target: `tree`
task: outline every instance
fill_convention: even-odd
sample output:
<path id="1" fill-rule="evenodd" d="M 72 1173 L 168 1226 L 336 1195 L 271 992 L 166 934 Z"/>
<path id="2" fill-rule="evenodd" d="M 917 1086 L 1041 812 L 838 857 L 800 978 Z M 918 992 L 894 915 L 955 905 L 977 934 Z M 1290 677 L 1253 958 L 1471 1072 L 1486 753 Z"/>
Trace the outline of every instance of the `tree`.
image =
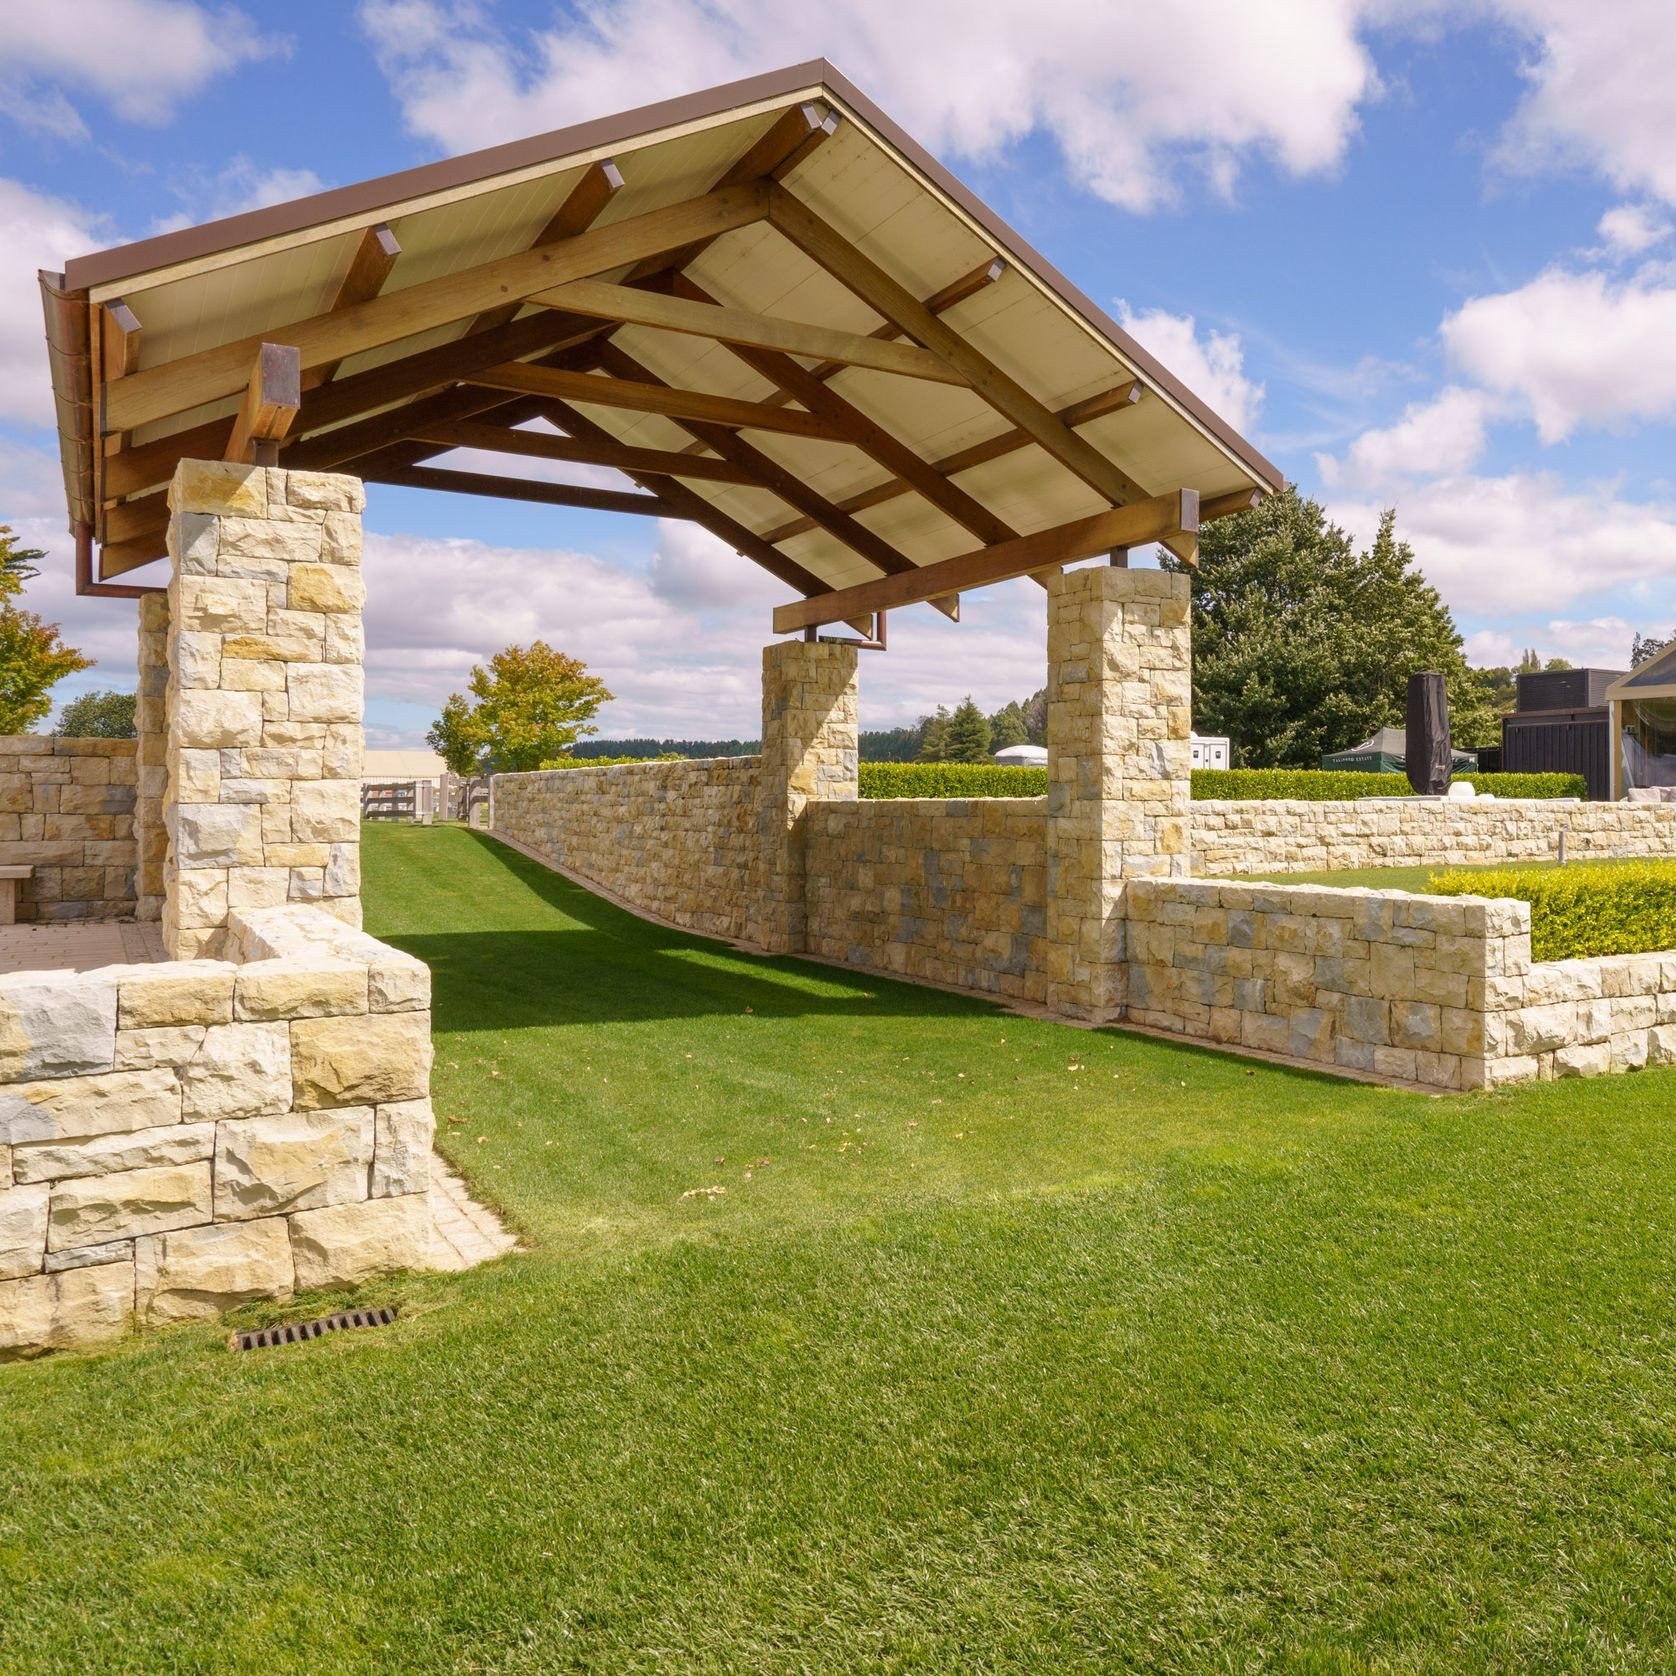
<path id="1" fill-rule="evenodd" d="M 939 705 L 935 714 L 922 718 L 920 725 L 921 742 L 916 760 L 927 762 L 948 761 L 950 717 L 945 706 Z"/>
<path id="2" fill-rule="evenodd" d="M 528 648 L 512 646 L 494 655 L 486 666 L 474 666 L 468 684 L 475 703 L 458 694 L 452 694 L 427 738 L 455 773 L 528 771 L 566 753 L 579 736 L 597 732 L 591 721 L 601 705 L 614 697 L 599 678 L 587 674 L 585 664 L 536 639 Z"/>
<path id="3" fill-rule="evenodd" d="M 28 578 L 37 574 L 32 561 L 45 556 L 41 551 L 18 547 L 9 526 L 0 525 L 0 735 L 29 732 L 51 709 L 50 688 L 64 676 L 92 667 L 92 661 L 61 640 L 58 625 L 48 623 L 14 603 Z"/>
<path id="4" fill-rule="evenodd" d="M 1499 727 L 1483 685 L 1466 663 L 1460 636 L 1440 596 L 1414 567 L 1413 549 L 1396 537 L 1393 512 L 1383 515 L 1372 547 L 1359 554 L 1347 533 L 1328 522 L 1323 508 L 1291 487 L 1250 511 L 1215 521 L 1200 531 L 1200 566 L 1191 572 L 1194 726 L 1201 734 L 1227 734 L 1247 766 L 1316 766 L 1322 753 L 1346 748 L 1404 717 L 1408 675 L 1438 669 L 1446 678 L 1454 743 L 1467 748 L 1499 738 Z"/>
<path id="5" fill-rule="evenodd" d="M 1632 669 L 1637 667 L 1672 643 L 1670 637 L 1644 636 L 1637 631 L 1633 637 L 1631 652 L 1631 661 Z"/>
<path id="6" fill-rule="evenodd" d="M 956 708 L 948 724 L 948 743 L 946 760 L 958 762 L 981 762 L 989 760 L 991 732 L 989 723 L 969 694 Z"/>
<path id="7" fill-rule="evenodd" d="M 1016 700 L 1002 707 L 989 718 L 990 746 L 993 752 L 1009 746 L 1027 743 L 1029 738 L 1024 709 Z"/>
<path id="8" fill-rule="evenodd" d="M 1028 742 L 1045 747 L 1047 740 L 1047 689 L 1043 686 L 1022 706 L 1025 722 Z"/>
<path id="9" fill-rule="evenodd" d="M 54 733 L 60 737 L 79 738 L 134 738 L 136 733 L 135 719 L 136 695 L 110 690 L 84 693 L 67 702 L 62 708 Z"/>

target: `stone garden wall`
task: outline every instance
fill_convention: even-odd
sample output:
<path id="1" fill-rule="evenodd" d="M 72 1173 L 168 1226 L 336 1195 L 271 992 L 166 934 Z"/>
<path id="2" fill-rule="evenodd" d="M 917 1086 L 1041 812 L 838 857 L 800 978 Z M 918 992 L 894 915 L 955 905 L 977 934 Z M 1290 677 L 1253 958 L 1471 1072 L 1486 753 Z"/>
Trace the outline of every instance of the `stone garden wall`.
<path id="1" fill-rule="evenodd" d="M 903 800 L 812 803 L 806 814 L 806 948 L 815 955 L 852 965 L 1037 1003 L 1044 1001 L 1048 974 L 1043 945 L 1046 927 L 1045 799 Z"/>
<path id="2" fill-rule="evenodd" d="M 1201 801 L 1191 804 L 1193 869 L 1200 878 L 1274 871 L 1319 871 L 1357 867 L 1482 864 L 1555 858 L 1563 831 L 1569 858 L 1676 855 L 1676 806 L 1548 800 L 1475 800 L 1469 803 L 1379 798 L 1340 802 L 1276 801 Z"/>
<path id="3" fill-rule="evenodd" d="M 136 747 L 134 739 L 79 739 L 23 735 L 0 737 L 0 865 L 33 864 L 34 877 L 18 882 L 17 920 L 42 921 L 132 916 L 136 909 L 134 818 L 136 791 Z"/>
<path id="4" fill-rule="evenodd" d="M 212 1316 L 233 1305 L 425 1264 L 431 1230 L 426 1195 L 433 1124 L 429 1101 L 430 993 L 428 968 L 312 907 L 293 907 L 234 914 L 226 938 L 228 958 L 0 977 L 0 1360 L 102 1340 L 136 1326 Z"/>

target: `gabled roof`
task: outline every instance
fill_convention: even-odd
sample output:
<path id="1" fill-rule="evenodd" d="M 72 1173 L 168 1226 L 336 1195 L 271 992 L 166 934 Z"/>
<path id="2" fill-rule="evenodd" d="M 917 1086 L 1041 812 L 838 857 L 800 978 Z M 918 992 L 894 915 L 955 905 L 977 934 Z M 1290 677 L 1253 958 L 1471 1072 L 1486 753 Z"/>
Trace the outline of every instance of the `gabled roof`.
<path id="1" fill-rule="evenodd" d="M 1676 697 L 1676 639 L 1608 686 L 1603 696 L 1605 701 Z"/>
<path id="2" fill-rule="evenodd" d="M 297 346 L 303 393 L 278 463 L 355 472 L 369 479 L 697 519 L 804 595 L 816 595 L 1075 524 L 1086 544 L 1109 509 L 1187 489 L 1211 516 L 1284 485 L 1279 471 L 822 60 L 81 258 L 43 280 L 69 515 L 83 547 L 103 546 L 93 583 L 140 567 L 163 553 L 163 488 L 179 455 L 222 457 L 261 342 Z M 625 466 L 642 494 L 518 481 L 529 456 Z M 448 446 L 489 444 L 510 457 L 509 475 L 440 474 Z"/>

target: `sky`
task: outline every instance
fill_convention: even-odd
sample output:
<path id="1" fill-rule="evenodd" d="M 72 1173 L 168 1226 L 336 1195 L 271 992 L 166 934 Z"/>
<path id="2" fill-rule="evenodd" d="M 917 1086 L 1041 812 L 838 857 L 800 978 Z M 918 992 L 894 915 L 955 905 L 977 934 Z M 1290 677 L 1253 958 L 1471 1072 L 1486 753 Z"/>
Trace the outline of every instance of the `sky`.
<path id="1" fill-rule="evenodd" d="M 773 0 L 311 0 L 240 7 L 196 0 L 62 0 L 0 11 L 0 519 L 50 556 L 25 599 L 98 662 L 56 692 L 133 688 L 133 602 L 75 598 L 35 272 L 89 251 L 825 55 L 1352 532 L 1366 538 L 1387 505 L 1481 664 L 1506 663 L 1527 646 L 1574 662 L 1624 667 L 1632 633 L 1676 630 L 1676 65 L 1669 0 L 835 0 L 804 8 Z M 755 737 L 760 647 L 782 588 L 693 526 L 371 487 L 367 515 L 369 744 L 413 745 L 476 661 L 537 635 L 586 660 L 617 695 L 598 718 L 605 736 Z M 959 626 L 922 607 L 892 615 L 890 652 L 863 658 L 863 726 L 893 726 L 970 693 L 990 709 L 1044 683 L 1041 591 L 1022 581 L 968 594 Z"/>

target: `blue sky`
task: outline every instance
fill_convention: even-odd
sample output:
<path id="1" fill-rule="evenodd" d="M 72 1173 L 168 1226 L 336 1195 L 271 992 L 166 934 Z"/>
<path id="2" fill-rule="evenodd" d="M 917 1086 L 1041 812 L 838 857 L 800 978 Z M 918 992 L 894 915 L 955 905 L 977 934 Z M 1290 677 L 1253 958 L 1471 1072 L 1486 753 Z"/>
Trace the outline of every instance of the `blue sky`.
<path id="1" fill-rule="evenodd" d="M 1676 100 L 1676 36 L 1665 4 L 1571 0 L 1165 0 L 973 5 L 969 0 L 850 0 L 790 16 L 776 0 L 610 0 L 585 8 L 523 0 L 371 0 L 236 8 L 187 0 L 69 0 L 0 14 L 0 516 L 54 555 L 31 600 L 101 661 L 62 691 L 132 682 L 132 606 L 73 598 L 33 272 L 91 248 L 353 180 L 812 56 L 827 55 L 1355 532 L 1389 504 L 1481 662 L 1502 662 L 1524 647 L 1619 665 L 1632 631 L 1676 628 Z M 754 734 L 756 655 L 777 590 L 690 528 L 374 488 L 369 505 L 369 733 L 375 743 L 412 743 L 476 659 L 539 633 L 600 668 L 618 696 L 602 719 L 607 733 Z M 1038 590 L 1014 584 L 971 596 L 959 628 L 927 612 L 903 613 L 889 654 L 864 665 L 864 721 L 886 726 L 967 692 L 993 705 L 1040 685 L 1044 639 Z"/>

